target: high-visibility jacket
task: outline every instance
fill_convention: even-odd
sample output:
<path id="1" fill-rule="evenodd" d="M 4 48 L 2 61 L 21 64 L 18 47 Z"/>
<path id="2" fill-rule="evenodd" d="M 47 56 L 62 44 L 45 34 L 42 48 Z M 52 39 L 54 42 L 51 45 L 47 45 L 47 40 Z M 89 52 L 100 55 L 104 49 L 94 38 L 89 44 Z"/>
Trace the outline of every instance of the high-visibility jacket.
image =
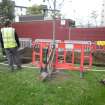
<path id="1" fill-rule="evenodd" d="M 5 28 L 1 28 L 2 38 L 3 40 L 4 48 L 13 48 L 17 46 L 17 44 L 15 38 L 15 29 L 11 27 L 7 27 Z"/>
<path id="2" fill-rule="evenodd" d="M 105 41 L 96 41 L 96 44 L 100 46 L 105 46 Z"/>

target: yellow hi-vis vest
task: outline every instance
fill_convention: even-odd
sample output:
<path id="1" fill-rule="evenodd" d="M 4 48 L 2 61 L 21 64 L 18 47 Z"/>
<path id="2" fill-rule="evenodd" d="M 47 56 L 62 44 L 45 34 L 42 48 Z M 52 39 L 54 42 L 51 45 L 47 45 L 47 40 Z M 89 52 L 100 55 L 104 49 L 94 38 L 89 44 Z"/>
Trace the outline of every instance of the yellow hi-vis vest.
<path id="1" fill-rule="evenodd" d="M 96 41 L 96 44 L 99 46 L 105 46 L 105 41 Z"/>
<path id="2" fill-rule="evenodd" d="M 17 46 L 17 44 L 15 38 L 15 34 L 14 36 L 15 33 L 15 29 L 11 27 L 6 27 L 8 28 L 1 28 L 1 31 L 3 40 L 4 48 L 13 48 Z"/>

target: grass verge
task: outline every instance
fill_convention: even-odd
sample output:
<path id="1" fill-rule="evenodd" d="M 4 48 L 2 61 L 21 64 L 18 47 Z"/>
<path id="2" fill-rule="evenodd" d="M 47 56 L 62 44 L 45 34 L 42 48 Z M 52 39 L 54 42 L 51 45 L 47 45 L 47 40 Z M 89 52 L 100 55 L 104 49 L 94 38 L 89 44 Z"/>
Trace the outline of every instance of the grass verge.
<path id="1" fill-rule="evenodd" d="M 103 85 L 99 82 L 101 78 L 102 79 L 105 78 L 105 72 L 86 72 L 85 75 L 84 79 L 80 79 L 79 76 L 79 72 L 74 71 L 62 71 L 61 74 L 57 75 L 51 80 L 44 82 L 42 82 L 38 79 L 39 73 L 38 69 L 24 68 L 23 67 L 22 71 L 11 72 L 9 71 L 7 66 L 0 65 L 0 105 L 105 105 L 105 86 Z"/>

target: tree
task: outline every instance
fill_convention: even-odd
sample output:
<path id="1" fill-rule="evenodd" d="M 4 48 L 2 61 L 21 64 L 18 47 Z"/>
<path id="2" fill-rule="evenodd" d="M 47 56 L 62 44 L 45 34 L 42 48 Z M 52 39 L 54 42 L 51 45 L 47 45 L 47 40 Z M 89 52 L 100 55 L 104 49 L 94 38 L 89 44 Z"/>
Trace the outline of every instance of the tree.
<path id="1" fill-rule="evenodd" d="M 91 19 L 92 17 L 95 22 L 96 26 L 97 28 L 97 19 L 98 15 L 96 10 L 95 12 L 94 9 L 91 13 Z"/>
<path id="2" fill-rule="evenodd" d="M 3 23 L 6 19 L 10 19 L 8 20 L 13 21 L 14 17 L 14 13 L 15 3 L 13 1 L 9 0 L 2 0 L 2 2 L 0 4 L 0 23 L 3 24 Z"/>
<path id="3" fill-rule="evenodd" d="M 64 4 L 64 0 L 57 0 L 59 1 L 55 0 L 43 0 L 43 2 L 47 2 L 48 7 L 48 11 L 52 11 L 50 12 L 49 12 L 51 17 L 56 18 L 60 18 L 62 15 L 60 12 L 61 9 L 63 4 Z"/>
<path id="4" fill-rule="evenodd" d="M 55 14 L 55 18 L 60 18 L 62 15 L 60 12 L 61 9 L 64 4 L 64 1 L 66 0 L 43 0 L 41 1 L 45 2 L 48 8 L 45 8 L 45 5 L 39 5 L 41 6 L 36 5 L 32 5 L 34 6 L 28 8 L 26 13 L 29 15 L 41 14 L 45 15 L 47 12 L 47 15 L 53 18 Z M 27 0 L 30 1 L 32 0 Z M 54 10 L 55 8 L 55 12 Z M 71 2 L 71 1 L 70 0 L 70 2 Z M 43 6 L 44 6 L 44 7 L 43 8 Z"/>
<path id="5" fill-rule="evenodd" d="M 32 7 L 28 7 L 26 13 L 28 15 L 35 15 L 37 14 L 40 15 L 38 14 L 43 15 L 44 14 L 43 7 L 43 5 L 33 5 Z"/>

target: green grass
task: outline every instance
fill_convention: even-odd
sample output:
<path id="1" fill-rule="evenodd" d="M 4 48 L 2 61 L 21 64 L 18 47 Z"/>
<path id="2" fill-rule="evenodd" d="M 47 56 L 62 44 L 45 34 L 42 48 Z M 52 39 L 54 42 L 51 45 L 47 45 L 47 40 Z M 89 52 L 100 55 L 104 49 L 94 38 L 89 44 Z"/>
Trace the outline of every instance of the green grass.
<path id="1" fill-rule="evenodd" d="M 56 76 L 51 80 L 44 82 L 42 82 L 38 79 L 39 73 L 37 69 L 31 69 L 25 68 L 21 71 L 11 72 L 8 70 L 8 67 L 3 67 L 5 66 L 0 65 L 0 105 L 105 105 L 105 86 L 99 83 L 100 79 L 105 78 L 105 72 L 86 72 L 85 75 L 84 79 L 80 79 L 79 74 L 79 72 L 74 71 L 69 71 L 61 72 L 61 74 Z"/>

